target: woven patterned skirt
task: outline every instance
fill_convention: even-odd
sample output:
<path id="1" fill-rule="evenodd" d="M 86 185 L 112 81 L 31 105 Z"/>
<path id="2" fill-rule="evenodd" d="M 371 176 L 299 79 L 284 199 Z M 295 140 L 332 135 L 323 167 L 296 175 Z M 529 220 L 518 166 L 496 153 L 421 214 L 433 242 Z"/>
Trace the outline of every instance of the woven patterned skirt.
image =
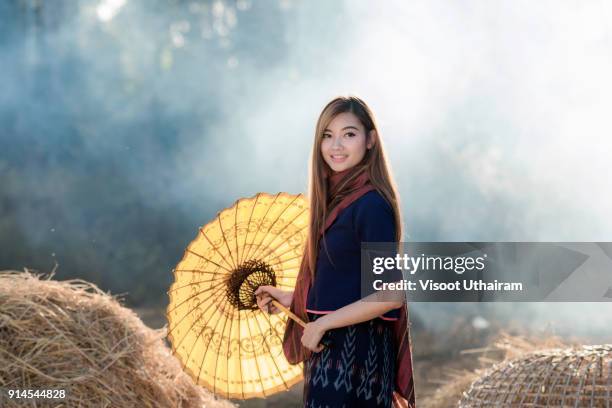
<path id="1" fill-rule="evenodd" d="M 377 318 L 365 322 L 328 331 L 333 345 L 317 353 L 312 353 L 310 358 L 304 362 L 304 408 L 313 408 L 391 407 L 395 376 L 395 349 L 391 322 Z M 311 321 L 316 319 L 319 315 L 309 314 Z"/>

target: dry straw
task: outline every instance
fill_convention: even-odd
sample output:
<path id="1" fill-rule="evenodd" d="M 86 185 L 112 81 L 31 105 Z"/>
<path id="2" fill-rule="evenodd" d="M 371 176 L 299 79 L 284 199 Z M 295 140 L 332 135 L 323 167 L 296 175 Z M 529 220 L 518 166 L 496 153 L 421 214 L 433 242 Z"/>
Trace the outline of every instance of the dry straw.
<path id="1" fill-rule="evenodd" d="M 92 284 L 81 280 L 56 281 L 25 271 L 0 271 L 0 392 L 0 407 L 43 406 L 74 407 L 234 407 L 228 402 L 215 399 L 210 393 L 195 385 L 183 371 L 164 343 L 165 329 L 153 330 L 144 325 L 134 312 L 120 305 L 117 299 L 106 294 Z M 7 398 L 7 389 L 63 389 L 67 392 L 65 400 L 11 400 Z"/>

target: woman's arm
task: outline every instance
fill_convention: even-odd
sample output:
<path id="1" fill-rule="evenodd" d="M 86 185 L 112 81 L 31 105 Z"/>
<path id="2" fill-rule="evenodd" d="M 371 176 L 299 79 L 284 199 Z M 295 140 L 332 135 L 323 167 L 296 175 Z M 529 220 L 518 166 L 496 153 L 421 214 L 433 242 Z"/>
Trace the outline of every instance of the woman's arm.
<path id="1" fill-rule="evenodd" d="M 318 343 L 326 331 L 332 329 L 359 323 L 375 318 L 389 311 L 403 306 L 404 302 L 396 301 L 382 301 L 376 300 L 379 294 L 374 293 L 366 297 L 320 317 L 316 320 L 307 324 L 301 340 L 303 345 L 310 350 L 317 352 L 321 351 L 324 347 Z"/>
<path id="2" fill-rule="evenodd" d="M 404 302 L 394 301 L 381 301 L 375 300 L 376 293 L 365 298 L 352 303 L 319 318 L 315 321 L 323 331 L 359 323 L 378 317 L 391 310 L 401 307 Z"/>
<path id="3" fill-rule="evenodd" d="M 254 293 L 256 297 L 258 307 L 263 311 L 270 314 L 276 314 L 281 311 L 271 303 L 272 299 L 276 299 L 284 306 L 288 308 L 290 307 L 293 297 L 294 291 L 285 291 L 273 286 L 265 285 L 267 286 L 260 286 Z"/>

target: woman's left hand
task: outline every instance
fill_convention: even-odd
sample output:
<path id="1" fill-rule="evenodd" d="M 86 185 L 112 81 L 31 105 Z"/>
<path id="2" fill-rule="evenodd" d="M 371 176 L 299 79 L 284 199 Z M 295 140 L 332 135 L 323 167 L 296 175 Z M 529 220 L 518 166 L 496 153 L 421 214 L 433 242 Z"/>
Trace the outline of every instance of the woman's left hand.
<path id="1" fill-rule="evenodd" d="M 303 331 L 303 335 L 301 339 L 302 345 L 308 349 L 314 352 L 320 352 L 325 347 L 319 343 L 325 332 L 318 319 L 317 321 L 307 323 Z"/>

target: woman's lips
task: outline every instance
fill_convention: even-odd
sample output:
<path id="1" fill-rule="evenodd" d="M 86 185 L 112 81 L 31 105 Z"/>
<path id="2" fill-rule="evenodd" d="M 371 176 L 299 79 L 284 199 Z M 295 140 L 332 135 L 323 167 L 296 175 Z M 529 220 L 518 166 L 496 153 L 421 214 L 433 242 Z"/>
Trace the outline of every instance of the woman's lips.
<path id="1" fill-rule="evenodd" d="M 347 156 L 345 155 L 331 155 L 331 160 L 335 163 L 340 163 L 344 162 L 347 158 Z"/>

